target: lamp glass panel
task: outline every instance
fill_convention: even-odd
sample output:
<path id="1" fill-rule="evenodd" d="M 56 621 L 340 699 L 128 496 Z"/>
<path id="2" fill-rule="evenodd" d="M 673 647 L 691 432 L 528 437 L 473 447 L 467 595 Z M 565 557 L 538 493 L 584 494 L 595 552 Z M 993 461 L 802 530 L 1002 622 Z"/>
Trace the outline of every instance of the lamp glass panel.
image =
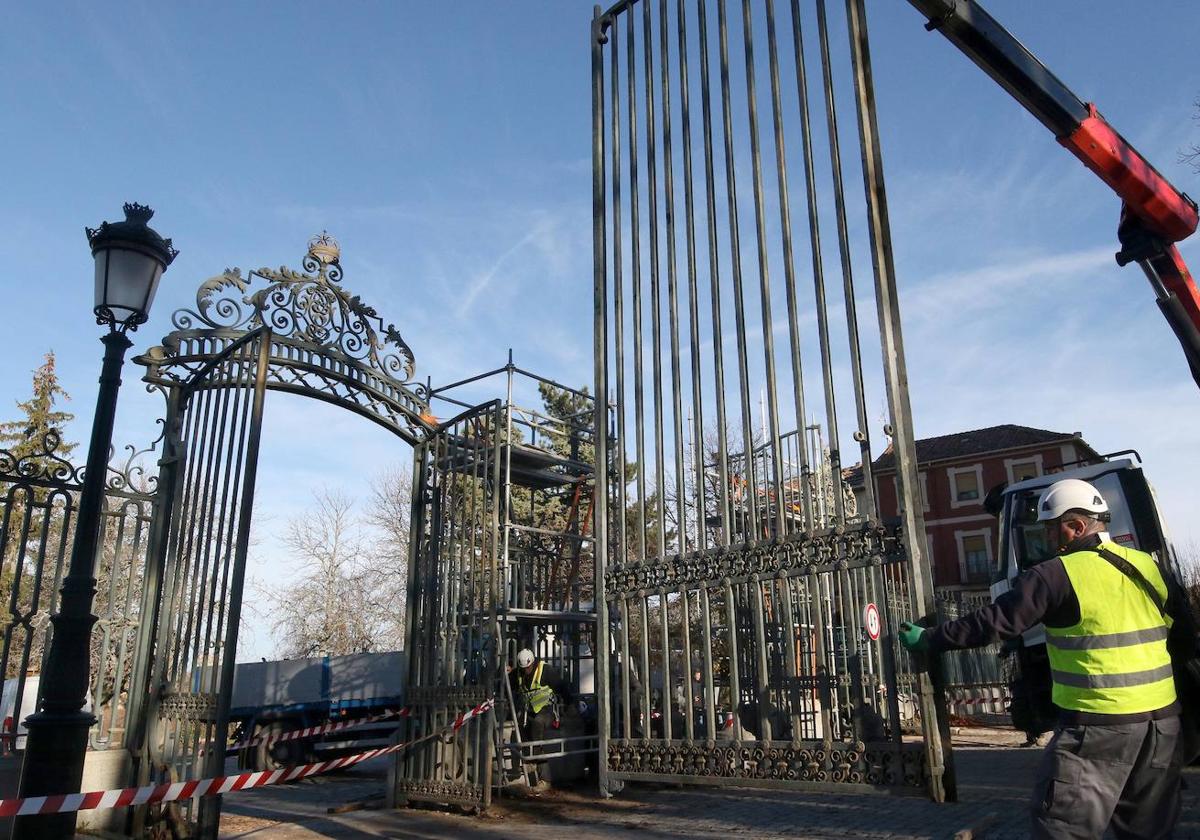
<path id="1" fill-rule="evenodd" d="M 105 298 L 105 283 L 108 264 L 108 251 L 101 251 L 96 253 L 94 257 L 95 267 L 95 275 L 94 308 L 98 310 L 106 305 Z"/>
<path id="2" fill-rule="evenodd" d="M 145 314 L 162 272 L 162 265 L 152 257 L 136 251 L 113 248 L 96 255 L 97 306 L 109 308 L 117 320 L 124 321 L 134 312 Z M 107 284 L 105 287 L 103 272 L 106 263 L 107 270 Z"/>

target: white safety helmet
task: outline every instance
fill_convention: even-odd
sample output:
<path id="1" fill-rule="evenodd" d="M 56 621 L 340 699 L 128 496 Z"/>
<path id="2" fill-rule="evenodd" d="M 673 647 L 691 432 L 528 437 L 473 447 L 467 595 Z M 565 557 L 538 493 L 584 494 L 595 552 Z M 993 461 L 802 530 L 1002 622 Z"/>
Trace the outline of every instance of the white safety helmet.
<path id="1" fill-rule="evenodd" d="M 1055 520 L 1072 510 L 1090 514 L 1106 521 L 1109 509 L 1103 497 L 1091 483 L 1077 479 L 1065 479 L 1053 483 L 1041 494 L 1038 504 L 1038 521 L 1042 522 Z"/>
<path id="2" fill-rule="evenodd" d="M 530 650 L 526 648 L 519 651 L 517 655 L 517 665 L 521 668 L 526 668 L 531 666 L 535 659 L 534 653 Z"/>

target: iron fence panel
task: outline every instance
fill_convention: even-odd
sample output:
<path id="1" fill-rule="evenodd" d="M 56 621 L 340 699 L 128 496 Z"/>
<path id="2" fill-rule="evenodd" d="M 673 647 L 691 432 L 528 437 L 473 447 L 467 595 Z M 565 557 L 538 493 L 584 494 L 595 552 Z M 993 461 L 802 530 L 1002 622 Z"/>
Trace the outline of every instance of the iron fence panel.
<path id="1" fill-rule="evenodd" d="M 70 461 L 58 430 L 49 430 L 7 450 L 0 450 L 0 591 L 6 613 L 0 657 L 4 680 L 5 718 L 0 726 L 0 753 L 8 754 L 23 748 L 19 722 L 35 711 L 42 687 L 31 682 L 42 673 L 53 627 L 48 619 L 58 610 L 58 595 L 74 535 L 75 517 L 84 469 Z M 98 617 L 92 636 L 90 698 L 97 721 L 89 733 L 89 747 L 96 750 L 122 746 L 127 725 L 137 627 L 141 617 L 147 529 L 153 513 L 156 477 L 146 475 L 141 461 L 151 450 L 128 449 L 108 465 L 96 570 L 97 590 L 92 612 Z"/>
<path id="2" fill-rule="evenodd" d="M 610 641 L 598 651 L 598 667 L 611 686 L 601 697 L 601 786 L 610 791 L 626 780 L 668 780 L 722 784 L 885 787 L 945 798 L 955 795 L 944 717 L 917 742 L 902 738 L 899 673 L 908 667 L 893 640 L 899 619 L 933 612 L 931 574 L 920 544 L 903 536 L 925 533 L 920 504 L 912 505 L 915 461 L 862 0 L 847 0 L 845 18 L 832 19 L 824 1 L 777 3 L 772 0 L 623 0 L 593 19 L 592 68 L 596 392 L 608 398 L 597 407 L 598 464 L 597 561 L 598 624 Z M 900 472 L 901 523 L 882 523 L 875 505 L 866 396 L 868 378 L 882 382 L 891 412 L 887 428 Z M 849 103 L 857 115 L 868 236 L 854 239 L 841 151 L 846 142 L 836 117 Z M 870 249 L 883 369 L 864 375 L 857 305 L 870 298 L 855 286 L 853 262 Z M 920 673 L 911 684 L 914 705 L 932 722 L 941 702 L 930 678 Z M 842 458 L 846 423 L 851 422 L 862 490 L 851 493 Z M 838 257 L 825 257 L 821 227 L 833 220 Z M 877 612 L 883 635 L 873 639 L 863 627 L 868 604 Z M 901 583 L 914 611 L 899 611 L 893 590 Z M 808 224 L 794 228 L 791 210 L 802 203 Z M 830 31 L 846 31 L 848 45 L 835 47 Z"/>

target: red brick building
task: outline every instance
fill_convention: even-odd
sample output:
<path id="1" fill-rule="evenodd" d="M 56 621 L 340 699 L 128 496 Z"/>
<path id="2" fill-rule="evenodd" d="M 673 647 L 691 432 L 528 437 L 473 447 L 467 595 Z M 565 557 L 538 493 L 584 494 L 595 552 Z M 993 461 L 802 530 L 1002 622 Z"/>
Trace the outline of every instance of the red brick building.
<path id="1" fill-rule="evenodd" d="M 983 503 L 988 491 L 1000 483 L 1011 483 L 1057 470 L 1064 464 L 1100 458 L 1097 452 L 1082 439 L 1080 432 L 1066 433 L 1008 424 L 916 441 L 920 488 L 926 527 L 926 548 L 931 559 L 935 586 L 944 590 L 987 590 L 996 569 L 998 519 L 985 511 Z M 874 484 L 881 517 L 885 522 L 899 516 L 895 460 L 890 448 L 873 463 Z M 861 470 L 856 477 L 861 488 Z"/>

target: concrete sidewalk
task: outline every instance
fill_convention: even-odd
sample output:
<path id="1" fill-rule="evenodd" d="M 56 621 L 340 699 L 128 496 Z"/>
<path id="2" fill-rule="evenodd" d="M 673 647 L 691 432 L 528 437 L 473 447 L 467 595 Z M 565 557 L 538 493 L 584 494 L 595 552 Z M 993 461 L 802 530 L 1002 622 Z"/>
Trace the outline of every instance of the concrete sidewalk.
<path id="1" fill-rule="evenodd" d="M 557 791 L 523 799 L 503 798 L 482 818 L 412 808 L 398 811 L 382 808 L 383 781 L 380 767 L 365 767 L 356 772 L 226 797 L 221 837 L 231 840 L 314 840 L 318 838 L 495 838 L 520 836 L 526 840 L 604 838 L 889 838 L 896 840 L 947 840 L 963 829 L 983 830 L 978 836 L 998 840 L 1028 837 L 1028 800 L 1040 749 L 1012 746 L 1020 739 L 1009 730 L 966 730 L 955 739 L 960 802 L 938 805 L 920 797 L 734 790 L 700 787 L 632 785 L 617 797 L 603 801 L 585 792 Z M 1183 815 L 1176 838 L 1200 838 L 1200 768 L 1188 770 Z M 327 809 L 358 801 L 368 808 L 332 815 Z"/>

